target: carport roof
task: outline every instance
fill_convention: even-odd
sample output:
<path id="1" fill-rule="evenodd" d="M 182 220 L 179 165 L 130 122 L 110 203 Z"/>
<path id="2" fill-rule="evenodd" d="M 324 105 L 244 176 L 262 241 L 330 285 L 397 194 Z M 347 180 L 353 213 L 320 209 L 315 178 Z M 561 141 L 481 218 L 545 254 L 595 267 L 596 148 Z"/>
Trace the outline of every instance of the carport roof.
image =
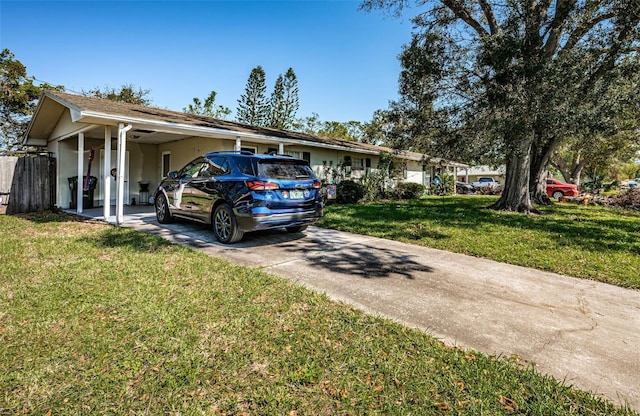
<path id="1" fill-rule="evenodd" d="M 248 139 L 261 139 L 276 142 L 285 142 L 378 155 L 384 152 L 392 153 L 401 158 L 416 161 L 424 160 L 438 164 L 442 159 L 448 166 L 466 167 L 467 165 L 414 152 L 403 151 L 362 143 L 327 137 L 321 137 L 299 132 L 254 126 L 236 122 L 158 108 L 120 102 L 104 99 L 77 95 L 56 91 L 46 91 L 41 98 L 23 141 L 24 145 L 44 145 L 50 137 L 57 121 L 66 109 L 70 111 L 71 121 L 88 125 L 116 125 L 121 122 L 131 124 L 142 133 L 147 129 L 154 132 L 162 132 L 185 136 L 235 136 Z"/>

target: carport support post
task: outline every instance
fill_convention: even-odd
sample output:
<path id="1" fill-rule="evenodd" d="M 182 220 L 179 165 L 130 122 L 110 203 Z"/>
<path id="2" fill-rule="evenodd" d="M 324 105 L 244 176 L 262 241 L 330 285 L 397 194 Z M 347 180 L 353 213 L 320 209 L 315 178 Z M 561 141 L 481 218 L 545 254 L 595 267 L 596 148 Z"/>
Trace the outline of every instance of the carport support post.
<path id="1" fill-rule="evenodd" d="M 120 226 L 123 222 L 124 216 L 124 183 L 125 171 L 124 173 L 125 166 L 126 144 L 126 132 L 132 128 L 130 124 L 125 127 L 124 123 L 119 123 L 118 134 L 118 141 L 117 148 L 118 152 L 117 157 L 117 186 L 116 209 L 116 224 Z"/>
<path id="2" fill-rule="evenodd" d="M 240 137 L 236 137 L 235 150 L 239 152 L 241 149 L 242 144 L 241 139 Z"/>
<path id="3" fill-rule="evenodd" d="M 110 200 L 111 186 L 110 188 L 111 180 L 110 170 L 111 162 L 111 126 L 105 126 L 104 137 L 104 158 L 103 175 L 104 181 L 103 186 L 104 192 L 103 201 L 103 213 L 105 221 L 109 221 L 110 213 Z"/>
<path id="4" fill-rule="evenodd" d="M 83 190 L 84 186 L 83 175 L 84 166 L 83 168 L 84 154 L 84 132 L 80 132 L 78 135 L 78 153 L 77 166 L 76 201 L 76 212 L 80 215 L 83 211 Z"/>
<path id="5" fill-rule="evenodd" d="M 284 145 L 283 143 L 279 143 L 279 147 L 278 154 L 284 154 Z"/>

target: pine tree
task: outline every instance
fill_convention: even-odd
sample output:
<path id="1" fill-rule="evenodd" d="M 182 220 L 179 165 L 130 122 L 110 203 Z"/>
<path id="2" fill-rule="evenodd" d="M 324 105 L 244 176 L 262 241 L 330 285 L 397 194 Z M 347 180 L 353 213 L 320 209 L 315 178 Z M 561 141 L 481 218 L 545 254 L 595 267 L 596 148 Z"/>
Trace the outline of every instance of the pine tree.
<path id="1" fill-rule="evenodd" d="M 237 120 L 240 122 L 256 126 L 267 126 L 269 122 L 269 103 L 266 97 L 266 77 L 265 72 L 261 66 L 257 66 L 251 72 L 246 85 L 245 92 L 238 101 Z"/>
<path id="2" fill-rule="evenodd" d="M 270 118 L 269 127 L 280 129 L 284 129 L 285 127 L 286 116 L 285 111 L 285 93 L 283 76 L 279 75 L 274 86 L 270 101 Z"/>
<path id="3" fill-rule="evenodd" d="M 284 89 L 283 110 L 283 119 L 282 128 L 287 129 L 292 128 L 295 122 L 295 118 L 297 111 L 299 108 L 298 89 L 297 78 L 295 73 L 292 68 L 289 68 L 284 76 L 283 85 Z"/>

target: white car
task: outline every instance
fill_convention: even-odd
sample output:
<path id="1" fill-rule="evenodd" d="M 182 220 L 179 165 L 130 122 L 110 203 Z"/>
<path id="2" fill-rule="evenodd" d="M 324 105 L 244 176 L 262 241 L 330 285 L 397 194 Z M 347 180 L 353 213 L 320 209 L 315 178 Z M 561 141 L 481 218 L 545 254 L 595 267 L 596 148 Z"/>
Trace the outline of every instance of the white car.
<path id="1" fill-rule="evenodd" d="M 640 187 L 640 183 L 636 181 L 623 181 L 621 184 L 621 189 L 629 189 L 638 188 Z"/>

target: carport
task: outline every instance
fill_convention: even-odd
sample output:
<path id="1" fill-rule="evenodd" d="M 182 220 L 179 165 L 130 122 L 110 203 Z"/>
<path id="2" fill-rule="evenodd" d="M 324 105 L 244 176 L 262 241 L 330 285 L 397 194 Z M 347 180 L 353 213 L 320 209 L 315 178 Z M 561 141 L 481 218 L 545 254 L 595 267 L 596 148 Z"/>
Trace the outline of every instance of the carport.
<path id="1" fill-rule="evenodd" d="M 85 210 L 83 194 L 84 175 L 96 172 L 95 166 L 91 170 L 96 150 L 101 152 L 100 169 L 96 176 L 101 179 L 102 219 L 109 220 L 112 216 L 112 204 L 108 203 L 115 195 L 115 223 L 122 224 L 125 214 L 124 208 L 131 201 L 126 197 L 129 190 L 125 184 L 131 173 L 128 168 L 127 152 L 128 146 L 155 145 L 180 141 L 192 137 L 220 139 L 226 141 L 228 150 L 240 150 L 244 139 L 253 142 L 274 142 L 273 138 L 244 131 L 234 131 L 214 126 L 206 122 L 207 118 L 148 108 L 144 111 L 132 109 L 131 105 L 88 97 L 83 97 L 57 92 L 45 92 L 29 125 L 23 144 L 29 146 L 46 147 L 61 160 L 57 173 L 57 206 L 64 206 L 66 172 L 74 165 L 73 176 L 77 177 L 77 183 L 75 200 L 77 204 L 75 212 L 80 214 Z M 147 175 L 156 180 L 162 175 L 152 172 Z M 73 159 L 63 154 L 70 150 L 76 155 Z M 284 152 L 284 141 L 278 143 L 279 152 Z M 132 206 L 128 211 L 143 210 Z M 114 180 L 112 187 L 110 177 Z M 198 123 L 193 125 L 194 118 Z M 116 157 L 112 160 L 114 152 Z"/>

